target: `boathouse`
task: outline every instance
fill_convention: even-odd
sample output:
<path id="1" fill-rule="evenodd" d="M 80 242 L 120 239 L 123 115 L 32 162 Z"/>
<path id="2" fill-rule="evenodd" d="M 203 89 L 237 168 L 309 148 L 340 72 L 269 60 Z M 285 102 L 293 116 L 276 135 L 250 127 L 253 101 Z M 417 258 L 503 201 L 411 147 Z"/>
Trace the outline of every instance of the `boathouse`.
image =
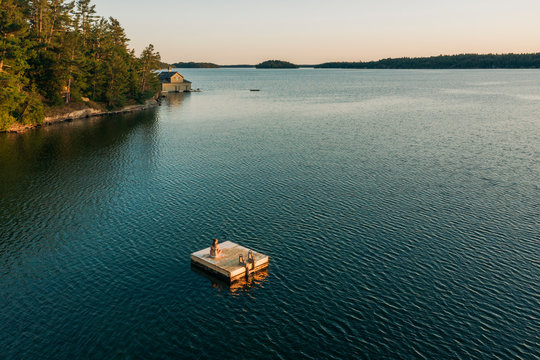
<path id="1" fill-rule="evenodd" d="M 162 92 L 187 92 L 191 91 L 191 82 L 185 79 L 179 72 L 173 71 L 169 67 L 169 71 L 164 71 L 158 74 L 161 84 L 161 88 Z"/>

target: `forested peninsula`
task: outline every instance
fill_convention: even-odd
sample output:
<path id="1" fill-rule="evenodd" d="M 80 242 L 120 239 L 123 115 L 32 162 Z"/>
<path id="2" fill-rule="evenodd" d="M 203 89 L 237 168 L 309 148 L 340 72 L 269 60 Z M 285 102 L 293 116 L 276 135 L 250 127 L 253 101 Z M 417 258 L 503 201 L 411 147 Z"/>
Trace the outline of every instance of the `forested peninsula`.
<path id="1" fill-rule="evenodd" d="M 105 110 L 116 109 L 143 102 L 151 97 L 158 91 L 160 84 L 154 70 L 160 68 L 160 54 L 149 44 L 138 57 L 128 46 L 129 40 L 118 20 L 111 18 L 107 19 L 96 15 L 95 6 L 88 0 L 67 1 L 63 0 L 0 0 L 0 131 L 8 129 L 14 125 L 34 125 L 42 123 L 46 115 L 88 107 Z"/>
<path id="2" fill-rule="evenodd" d="M 354 69 L 486 69 L 499 68 L 503 69 L 532 68 L 540 68 L 540 53 L 532 53 L 528 54 L 473 54 L 443 55 L 428 57 L 408 58 L 410 57 L 396 58 L 390 58 L 367 62 L 330 62 L 317 65 L 314 68 L 331 68 Z"/>

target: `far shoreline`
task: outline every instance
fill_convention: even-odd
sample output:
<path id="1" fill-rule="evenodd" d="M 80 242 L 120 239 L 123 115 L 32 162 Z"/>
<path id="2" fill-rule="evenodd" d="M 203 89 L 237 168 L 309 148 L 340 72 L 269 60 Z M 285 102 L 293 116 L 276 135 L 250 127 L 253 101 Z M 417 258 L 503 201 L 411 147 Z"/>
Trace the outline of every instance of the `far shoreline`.
<path id="1" fill-rule="evenodd" d="M 173 63 L 172 66 L 179 65 L 177 68 L 207 68 L 210 64 L 212 68 L 271 68 L 275 69 L 292 68 L 291 66 L 298 68 L 312 68 L 319 69 L 324 68 L 347 69 L 429 69 L 440 70 L 461 69 L 465 70 L 480 69 L 540 69 L 540 53 L 525 53 L 485 54 L 463 53 L 452 55 L 440 55 L 425 57 L 408 57 L 386 58 L 370 61 L 331 61 L 318 64 L 295 64 L 280 60 L 268 60 L 258 64 L 245 64 L 219 65 L 214 63 L 190 62 L 189 63 L 183 62 Z M 268 67 L 260 65 L 272 65 L 276 65 Z"/>

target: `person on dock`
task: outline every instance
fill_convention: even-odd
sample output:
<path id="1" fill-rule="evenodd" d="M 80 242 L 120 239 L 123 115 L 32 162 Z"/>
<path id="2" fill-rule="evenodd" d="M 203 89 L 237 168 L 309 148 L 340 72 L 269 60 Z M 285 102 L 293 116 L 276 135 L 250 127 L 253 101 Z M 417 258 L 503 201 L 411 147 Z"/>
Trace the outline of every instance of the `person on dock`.
<path id="1" fill-rule="evenodd" d="M 218 240 L 219 239 L 215 238 L 210 248 L 210 257 L 212 257 L 217 258 L 221 256 L 222 251 L 223 250 L 219 249 Z"/>

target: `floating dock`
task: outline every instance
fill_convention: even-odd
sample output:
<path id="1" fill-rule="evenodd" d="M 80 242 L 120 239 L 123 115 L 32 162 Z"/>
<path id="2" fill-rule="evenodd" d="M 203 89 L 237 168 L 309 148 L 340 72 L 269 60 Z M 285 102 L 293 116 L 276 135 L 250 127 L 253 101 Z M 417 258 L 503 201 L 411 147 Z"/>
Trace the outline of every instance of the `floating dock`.
<path id="1" fill-rule="evenodd" d="M 268 267 L 269 257 L 265 255 L 249 249 L 230 241 L 226 241 L 218 245 L 222 251 L 221 256 L 217 258 L 210 257 L 210 247 L 204 249 L 193 253 L 190 256 L 192 264 L 214 274 L 231 282 L 235 281 L 253 273 Z"/>

